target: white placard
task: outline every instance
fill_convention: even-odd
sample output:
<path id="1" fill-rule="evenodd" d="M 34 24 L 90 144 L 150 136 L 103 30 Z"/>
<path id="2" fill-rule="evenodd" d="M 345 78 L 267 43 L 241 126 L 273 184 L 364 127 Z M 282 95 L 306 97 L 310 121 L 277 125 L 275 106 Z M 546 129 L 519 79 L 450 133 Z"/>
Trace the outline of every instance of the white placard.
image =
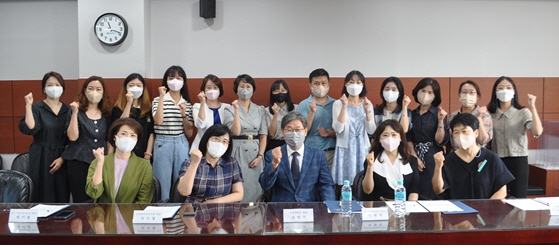
<path id="1" fill-rule="evenodd" d="M 163 225 L 161 224 L 133 224 L 134 233 L 137 234 L 164 234 Z"/>
<path id="2" fill-rule="evenodd" d="M 283 209 L 283 214 L 284 216 L 283 221 L 284 223 L 297 222 L 314 222 L 313 208 L 308 208 L 310 209 Z"/>
<path id="3" fill-rule="evenodd" d="M 310 233 L 314 232 L 314 223 L 312 222 L 291 222 L 289 223 L 284 223 L 284 228 L 283 226 L 284 233 Z"/>
<path id="4" fill-rule="evenodd" d="M 31 222 L 32 223 L 36 223 L 37 221 L 38 214 L 38 210 L 30 209 L 10 209 L 9 220 L 8 222 L 13 223 L 27 223 Z"/>
<path id="5" fill-rule="evenodd" d="M 145 208 L 144 211 L 157 211 L 162 212 L 163 216 L 163 219 L 172 219 L 176 214 L 177 213 L 181 206 L 149 206 Z"/>
<path id="6" fill-rule="evenodd" d="M 549 221 L 548 226 L 559 226 L 559 215 L 555 215 L 551 216 Z"/>
<path id="7" fill-rule="evenodd" d="M 550 211 L 550 215 L 559 215 L 559 202 L 551 202 L 549 203 Z"/>
<path id="8" fill-rule="evenodd" d="M 38 217 L 41 218 L 45 218 L 50 216 L 64 209 L 69 207 L 71 205 L 49 205 L 39 204 L 35 206 L 30 209 L 37 210 L 38 210 Z"/>
<path id="9" fill-rule="evenodd" d="M 161 224 L 163 221 L 162 215 L 163 216 L 162 212 L 156 211 L 150 211 L 134 210 L 133 221 L 133 223 L 154 224 Z"/>
<path id="10" fill-rule="evenodd" d="M 362 229 L 360 229 L 364 232 L 375 231 L 384 231 L 388 230 L 388 224 L 389 224 L 388 220 L 383 220 L 379 221 L 363 221 L 362 224 Z M 365 208 L 361 209 L 364 210 Z"/>
<path id="11" fill-rule="evenodd" d="M 40 233 L 38 228 L 37 223 L 8 223 L 9 228 L 11 233 Z"/>
<path id="12" fill-rule="evenodd" d="M 362 208 L 362 217 L 363 221 L 386 220 L 388 220 L 389 217 L 388 212 L 388 208 L 386 207 L 380 207 L 378 208 Z"/>

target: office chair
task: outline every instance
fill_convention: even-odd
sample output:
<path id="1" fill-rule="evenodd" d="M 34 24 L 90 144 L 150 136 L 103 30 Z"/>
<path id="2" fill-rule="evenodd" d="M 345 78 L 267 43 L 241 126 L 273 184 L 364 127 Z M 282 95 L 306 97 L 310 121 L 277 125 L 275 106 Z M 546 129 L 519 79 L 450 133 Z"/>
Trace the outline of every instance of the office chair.
<path id="1" fill-rule="evenodd" d="M 0 170 L 0 202 L 5 203 L 27 203 L 32 202 L 33 183 L 30 177 L 23 173 L 18 171 L 10 170 Z"/>
<path id="2" fill-rule="evenodd" d="M 180 179 L 180 177 L 173 182 L 173 183 L 171 187 L 170 194 L 168 202 L 171 203 L 182 203 L 186 200 L 186 196 L 182 196 L 179 192 L 178 190 L 178 186 Z"/>
<path id="3" fill-rule="evenodd" d="M 22 153 L 16 156 L 12 163 L 11 171 L 12 170 L 13 170 L 21 172 L 27 175 L 29 175 L 29 153 L 27 152 L 23 153 Z"/>
<path id="4" fill-rule="evenodd" d="M 158 179 L 154 176 L 153 175 L 153 180 L 152 191 L 154 192 L 152 200 L 152 203 L 156 203 L 161 202 L 161 185 Z"/>
<path id="5" fill-rule="evenodd" d="M 365 170 L 363 170 L 356 174 L 356 175 L 354 178 L 352 188 L 352 193 L 354 200 L 361 201 L 365 201 L 366 199 L 367 194 L 363 191 L 362 182 L 364 178 L 365 172 Z"/>

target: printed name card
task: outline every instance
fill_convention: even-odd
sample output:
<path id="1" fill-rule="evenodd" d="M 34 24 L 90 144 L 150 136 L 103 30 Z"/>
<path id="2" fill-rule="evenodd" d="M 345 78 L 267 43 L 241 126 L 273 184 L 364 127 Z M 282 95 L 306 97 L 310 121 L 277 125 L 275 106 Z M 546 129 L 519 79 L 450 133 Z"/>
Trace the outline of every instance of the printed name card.
<path id="1" fill-rule="evenodd" d="M 314 220 L 313 209 L 284 209 L 283 212 L 284 217 L 283 220 L 284 223 L 295 222 L 314 222 Z"/>
<path id="2" fill-rule="evenodd" d="M 363 232 L 376 231 L 384 231 L 388 230 L 388 224 L 389 224 L 387 220 L 382 220 L 380 221 L 363 221 L 362 224 L 362 230 Z"/>
<path id="3" fill-rule="evenodd" d="M 8 223 L 9 228 L 11 233 L 40 233 L 38 228 L 37 223 Z"/>
<path id="4" fill-rule="evenodd" d="M 38 210 L 28 209 L 12 209 L 10 210 L 9 219 L 8 223 L 21 223 L 23 222 L 28 223 L 30 222 L 35 223 L 37 222 Z"/>
<path id="5" fill-rule="evenodd" d="M 550 211 L 550 215 L 559 215 L 559 202 L 551 202 L 549 203 Z"/>
<path id="6" fill-rule="evenodd" d="M 301 222 L 297 223 L 291 222 L 293 223 L 284 223 L 284 229 L 283 227 L 284 233 L 310 233 L 314 232 L 314 223 L 312 222 Z"/>
<path id="7" fill-rule="evenodd" d="M 134 210 L 133 221 L 133 223 L 154 224 L 159 224 L 163 222 L 163 216 L 162 212 L 158 211 L 150 211 Z"/>
<path id="8" fill-rule="evenodd" d="M 367 221 L 384 220 L 388 220 L 389 216 L 387 207 L 380 207 L 378 208 L 362 208 L 362 217 L 363 221 Z"/>
<path id="9" fill-rule="evenodd" d="M 133 224 L 134 233 L 137 234 L 164 234 L 163 225 L 161 224 Z"/>

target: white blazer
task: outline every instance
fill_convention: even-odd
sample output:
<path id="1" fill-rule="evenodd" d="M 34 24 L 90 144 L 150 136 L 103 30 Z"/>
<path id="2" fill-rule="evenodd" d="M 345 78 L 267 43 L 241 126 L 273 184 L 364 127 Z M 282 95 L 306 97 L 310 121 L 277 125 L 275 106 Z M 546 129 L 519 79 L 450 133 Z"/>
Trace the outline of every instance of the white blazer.
<path id="1" fill-rule="evenodd" d="M 205 109 L 206 117 L 204 121 L 200 120 L 198 116 L 200 109 L 201 103 L 195 103 L 192 109 L 193 113 L 194 124 L 197 129 L 197 134 L 191 146 L 190 151 L 191 152 L 198 147 L 200 141 L 206 130 L 214 124 L 213 112 L 206 104 Z M 223 125 L 224 117 L 224 109 L 230 107 L 230 104 L 225 103 L 221 103 L 221 105 L 218 111 L 221 120 Z"/>
<path id="2" fill-rule="evenodd" d="M 342 108 L 342 104 L 340 100 L 336 100 L 333 104 L 332 112 L 332 116 L 333 120 L 332 125 L 333 129 L 336 133 L 336 146 L 342 147 L 344 148 L 348 148 L 349 136 L 349 123 L 348 118 L 350 118 L 349 114 L 346 112 L 346 116 L 344 123 L 338 122 L 338 117 L 340 113 Z M 364 124 L 365 126 L 364 132 L 362 136 L 365 141 L 365 144 L 371 145 L 367 134 L 373 134 L 376 129 L 376 125 L 374 115 L 374 111 L 371 106 L 371 113 L 374 117 L 368 123 L 365 118 Z M 361 107 L 364 103 L 362 99 Z"/>

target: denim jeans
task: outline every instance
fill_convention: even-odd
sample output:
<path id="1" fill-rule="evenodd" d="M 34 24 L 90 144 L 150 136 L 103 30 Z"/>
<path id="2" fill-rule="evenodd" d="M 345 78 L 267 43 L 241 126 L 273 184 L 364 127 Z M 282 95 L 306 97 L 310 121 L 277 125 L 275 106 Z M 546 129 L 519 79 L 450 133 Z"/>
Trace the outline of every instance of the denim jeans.
<path id="1" fill-rule="evenodd" d="M 188 141 L 184 135 L 173 136 L 157 135 L 154 144 L 153 161 L 153 175 L 160 181 L 161 187 L 161 199 L 165 200 L 169 199 L 172 183 L 178 178 L 180 169 L 185 160 L 189 159 L 189 145 Z"/>

